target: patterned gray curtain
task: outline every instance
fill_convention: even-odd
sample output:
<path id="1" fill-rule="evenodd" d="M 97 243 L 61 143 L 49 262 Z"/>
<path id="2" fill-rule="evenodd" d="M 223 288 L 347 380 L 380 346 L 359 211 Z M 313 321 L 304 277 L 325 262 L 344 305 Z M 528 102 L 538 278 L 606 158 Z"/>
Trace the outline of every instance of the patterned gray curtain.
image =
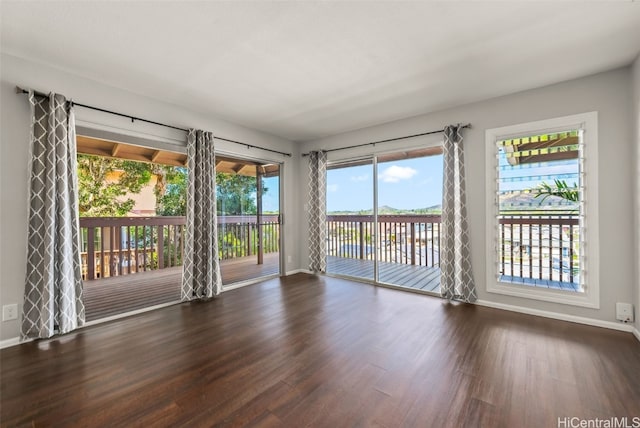
<path id="1" fill-rule="evenodd" d="M 23 339 L 36 338 L 47 338 L 57 333 L 63 334 L 82 326 L 86 320 L 82 296 L 83 292 L 80 257 L 75 125 L 72 105 L 61 95 L 37 96 L 30 90 L 31 118 L 29 185 L 29 204 L 27 244 L 27 262 L 21 334 Z"/>
<path id="2" fill-rule="evenodd" d="M 458 124 L 444 127 L 444 178 L 442 218 L 441 257 L 441 293 L 444 298 L 473 302 L 477 299 L 476 291 L 472 275 L 470 255 L 466 205 L 462 127 Z"/>
<path id="3" fill-rule="evenodd" d="M 326 272 L 326 175 L 327 157 L 326 152 L 320 151 L 312 151 L 309 155 L 309 255 L 310 262 L 309 269 L 313 272 Z"/>
<path id="4" fill-rule="evenodd" d="M 222 280 L 218 256 L 218 243 L 216 201 L 216 180 L 214 142 L 212 133 L 193 129 L 188 132 L 187 143 L 188 183 L 187 196 L 186 234 L 184 256 L 181 301 L 210 298 L 219 294 L 222 288 Z"/>

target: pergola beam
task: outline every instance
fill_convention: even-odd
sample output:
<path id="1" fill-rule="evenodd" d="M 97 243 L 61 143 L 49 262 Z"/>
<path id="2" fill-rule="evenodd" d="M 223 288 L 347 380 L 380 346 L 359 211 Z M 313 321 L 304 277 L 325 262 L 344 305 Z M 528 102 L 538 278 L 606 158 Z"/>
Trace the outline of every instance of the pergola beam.
<path id="1" fill-rule="evenodd" d="M 157 151 L 154 151 L 151 157 L 151 162 L 154 163 L 155 163 L 158 158 L 162 152 L 159 150 L 155 150 Z"/>

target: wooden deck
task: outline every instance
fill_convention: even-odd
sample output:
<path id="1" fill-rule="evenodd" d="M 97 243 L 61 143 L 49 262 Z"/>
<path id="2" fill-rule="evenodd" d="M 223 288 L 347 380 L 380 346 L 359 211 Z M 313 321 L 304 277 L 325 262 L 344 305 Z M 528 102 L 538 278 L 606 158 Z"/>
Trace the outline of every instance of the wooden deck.
<path id="1" fill-rule="evenodd" d="M 437 293 L 440 293 L 440 267 L 415 266 L 396 263 L 380 262 L 380 282 L 410 288 Z M 373 281 L 373 261 L 329 256 L 327 260 L 327 273 L 367 279 Z M 572 282 L 564 281 L 554 281 L 503 275 L 500 280 L 506 282 L 533 287 L 548 288 L 567 291 L 580 291 L 580 285 Z"/>
<path id="2" fill-rule="evenodd" d="M 410 265 L 385 262 L 380 262 L 379 277 L 379 282 L 425 291 L 440 293 L 440 268 Z M 373 280 L 374 272 L 374 262 L 370 260 L 365 260 L 337 257 L 329 256 L 327 259 L 327 272 L 331 274 L 336 274 L 363 278 Z"/>
<path id="3" fill-rule="evenodd" d="M 379 282 L 394 285 L 431 292 L 440 293 L 440 268 L 410 265 L 385 262 L 380 262 Z M 327 256 L 327 273 L 372 280 L 374 276 L 374 261 L 366 260 Z M 579 292 L 581 287 L 575 283 L 525 278 L 513 276 L 501 276 L 502 281 L 528 286 Z"/>
<path id="4" fill-rule="evenodd" d="M 179 301 L 182 272 L 182 266 L 164 269 L 89 281 L 84 281 L 84 298 L 87 321 L 92 321 L 133 311 L 157 305 Z M 264 264 L 257 265 L 255 256 L 225 260 L 221 262 L 221 270 L 224 286 L 247 280 L 277 274 L 279 270 L 279 262 L 278 253 L 264 254 Z"/>

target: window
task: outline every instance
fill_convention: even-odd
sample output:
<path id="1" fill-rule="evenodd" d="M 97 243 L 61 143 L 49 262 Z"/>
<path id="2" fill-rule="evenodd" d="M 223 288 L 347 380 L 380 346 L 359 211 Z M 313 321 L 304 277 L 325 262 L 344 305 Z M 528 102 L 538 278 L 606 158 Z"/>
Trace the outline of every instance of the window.
<path id="1" fill-rule="evenodd" d="M 487 291 L 561 303 L 599 308 L 597 239 L 597 113 L 578 115 L 487 130 L 487 210 L 490 226 L 487 230 Z"/>

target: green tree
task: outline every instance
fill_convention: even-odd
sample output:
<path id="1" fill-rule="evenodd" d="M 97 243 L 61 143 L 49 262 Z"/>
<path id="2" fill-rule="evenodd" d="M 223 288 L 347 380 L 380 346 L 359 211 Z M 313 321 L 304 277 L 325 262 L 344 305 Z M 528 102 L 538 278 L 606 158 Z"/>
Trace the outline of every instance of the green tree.
<path id="1" fill-rule="evenodd" d="M 156 197 L 156 211 L 157 215 L 166 216 L 186 216 L 186 210 L 188 174 L 187 168 L 182 167 L 172 167 L 160 165 L 156 165 L 157 167 L 154 172 L 158 178 L 154 190 Z"/>
<path id="2" fill-rule="evenodd" d="M 78 158 L 79 198 L 80 216 L 88 217 L 126 216 L 134 206 L 134 200 L 125 195 L 136 194 L 155 177 L 154 193 L 156 197 L 156 214 L 162 216 L 186 216 L 188 173 L 187 168 L 101 157 L 81 154 Z M 255 177 L 226 173 L 217 173 L 217 214 L 226 215 L 257 214 L 256 202 L 257 182 Z M 108 174 L 120 171 L 117 181 L 106 182 Z M 263 184 L 262 189 L 263 194 L 269 190 Z"/>
<path id="3" fill-rule="evenodd" d="M 257 214 L 256 200 L 255 196 L 257 192 L 257 181 L 255 177 L 226 173 L 216 173 L 217 205 L 217 212 L 221 215 L 230 215 L 253 214 Z M 263 183 L 262 190 L 262 194 L 266 193 L 268 190 Z"/>
<path id="4" fill-rule="evenodd" d="M 555 185 L 553 186 L 543 181 L 536 190 L 538 191 L 534 198 L 543 197 L 540 203 L 544 202 L 549 196 L 555 196 L 571 202 L 579 202 L 579 191 L 576 183 L 575 182 L 571 188 L 564 180 L 555 179 L 554 182 Z"/>
<path id="5" fill-rule="evenodd" d="M 80 154 L 77 159 L 78 168 L 79 200 L 79 212 L 81 217 L 96 217 L 125 216 L 133 207 L 135 203 L 133 199 L 123 197 L 129 194 L 139 193 L 144 186 L 149 183 L 151 176 L 151 170 L 148 164 L 131 161 Z M 117 181 L 107 183 L 107 176 L 115 171 L 120 171 Z"/>

